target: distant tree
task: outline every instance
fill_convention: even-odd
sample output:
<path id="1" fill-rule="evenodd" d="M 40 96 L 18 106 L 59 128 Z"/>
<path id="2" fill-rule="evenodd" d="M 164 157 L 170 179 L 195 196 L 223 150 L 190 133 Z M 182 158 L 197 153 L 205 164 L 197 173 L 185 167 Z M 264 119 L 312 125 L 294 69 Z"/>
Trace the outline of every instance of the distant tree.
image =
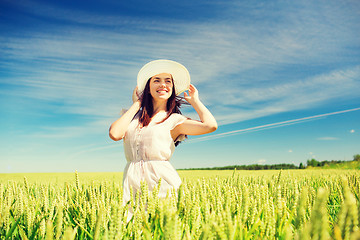
<path id="1" fill-rule="evenodd" d="M 360 154 L 356 154 L 355 156 L 354 154 L 354 159 L 352 160 L 356 161 L 360 161 Z"/>
<path id="2" fill-rule="evenodd" d="M 299 169 L 304 169 L 303 163 L 300 163 L 299 165 Z"/>
<path id="3" fill-rule="evenodd" d="M 320 166 L 320 162 L 316 160 L 314 158 L 310 160 L 307 160 L 307 166 L 310 166 L 315 167 Z"/>

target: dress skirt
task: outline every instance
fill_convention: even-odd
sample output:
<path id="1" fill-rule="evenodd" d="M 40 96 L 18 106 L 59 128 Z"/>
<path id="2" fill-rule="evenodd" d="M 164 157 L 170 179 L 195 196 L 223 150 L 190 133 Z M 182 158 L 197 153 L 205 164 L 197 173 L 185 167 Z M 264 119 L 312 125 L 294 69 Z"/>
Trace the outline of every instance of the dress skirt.
<path id="1" fill-rule="evenodd" d="M 134 198 L 137 191 L 140 191 L 140 186 L 142 181 L 145 181 L 148 187 L 151 192 L 158 184 L 161 178 L 160 188 L 158 196 L 161 198 L 165 198 L 168 194 L 170 195 L 173 189 L 177 190 L 182 182 L 178 174 L 174 168 L 169 161 L 157 160 L 141 160 L 137 161 L 128 162 L 126 166 L 124 171 L 123 182 L 123 200 L 125 204 L 130 201 L 132 197 Z M 130 196 L 130 185 L 133 189 L 133 196 Z"/>

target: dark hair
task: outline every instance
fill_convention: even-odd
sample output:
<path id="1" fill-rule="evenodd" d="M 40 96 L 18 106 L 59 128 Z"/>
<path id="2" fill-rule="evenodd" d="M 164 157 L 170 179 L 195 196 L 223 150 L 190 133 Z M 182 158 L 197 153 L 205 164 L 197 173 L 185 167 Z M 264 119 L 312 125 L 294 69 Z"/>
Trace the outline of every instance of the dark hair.
<path id="1" fill-rule="evenodd" d="M 151 78 L 149 78 L 142 94 L 140 97 L 141 105 L 139 112 L 140 117 L 139 118 L 139 123 L 144 127 L 148 125 L 154 113 L 152 98 L 150 91 L 150 82 Z M 157 123 L 158 124 L 163 122 L 168 119 L 171 115 L 172 113 L 176 113 L 181 114 L 180 108 L 182 104 L 188 104 L 184 99 L 184 98 L 180 96 L 176 96 L 175 91 L 175 84 L 173 84 L 172 94 L 167 101 L 167 115 L 162 121 Z M 177 146 L 179 142 L 176 142 L 175 145 Z M 174 83 L 173 79 L 171 78 L 173 82 Z"/>

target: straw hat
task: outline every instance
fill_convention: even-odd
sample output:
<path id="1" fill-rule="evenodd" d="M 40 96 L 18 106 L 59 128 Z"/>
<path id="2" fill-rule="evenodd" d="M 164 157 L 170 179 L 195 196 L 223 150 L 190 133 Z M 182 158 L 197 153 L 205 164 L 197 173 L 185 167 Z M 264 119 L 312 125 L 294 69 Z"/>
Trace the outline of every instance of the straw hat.
<path id="1" fill-rule="evenodd" d="M 169 60 L 161 59 L 159 60 L 155 60 L 148 63 L 143 66 L 140 70 L 138 74 L 137 79 L 138 93 L 142 93 L 145 87 L 148 80 L 153 76 L 162 73 L 168 73 L 172 75 L 174 82 L 176 95 L 180 94 L 188 89 L 190 84 L 190 75 L 187 69 L 181 64 L 177 62 Z"/>

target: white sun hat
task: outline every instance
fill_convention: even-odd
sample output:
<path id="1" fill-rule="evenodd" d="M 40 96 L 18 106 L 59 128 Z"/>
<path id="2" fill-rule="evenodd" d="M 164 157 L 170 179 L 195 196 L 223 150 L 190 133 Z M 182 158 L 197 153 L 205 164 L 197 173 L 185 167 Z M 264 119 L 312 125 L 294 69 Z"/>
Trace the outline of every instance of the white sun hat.
<path id="1" fill-rule="evenodd" d="M 169 60 L 161 59 L 159 60 L 155 60 L 148 63 L 143 66 L 140 70 L 137 77 L 137 81 L 138 93 L 142 93 L 145 87 L 148 80 L 155 75 L 162 73 L 168 73 L 172 75 L 174 81 L 175 89 L 175 94 L 178 95 L 185 91 L 189 88 L 190 82 L 190 75 L 187 69 L 181 64 L 177 62 Z"/>

